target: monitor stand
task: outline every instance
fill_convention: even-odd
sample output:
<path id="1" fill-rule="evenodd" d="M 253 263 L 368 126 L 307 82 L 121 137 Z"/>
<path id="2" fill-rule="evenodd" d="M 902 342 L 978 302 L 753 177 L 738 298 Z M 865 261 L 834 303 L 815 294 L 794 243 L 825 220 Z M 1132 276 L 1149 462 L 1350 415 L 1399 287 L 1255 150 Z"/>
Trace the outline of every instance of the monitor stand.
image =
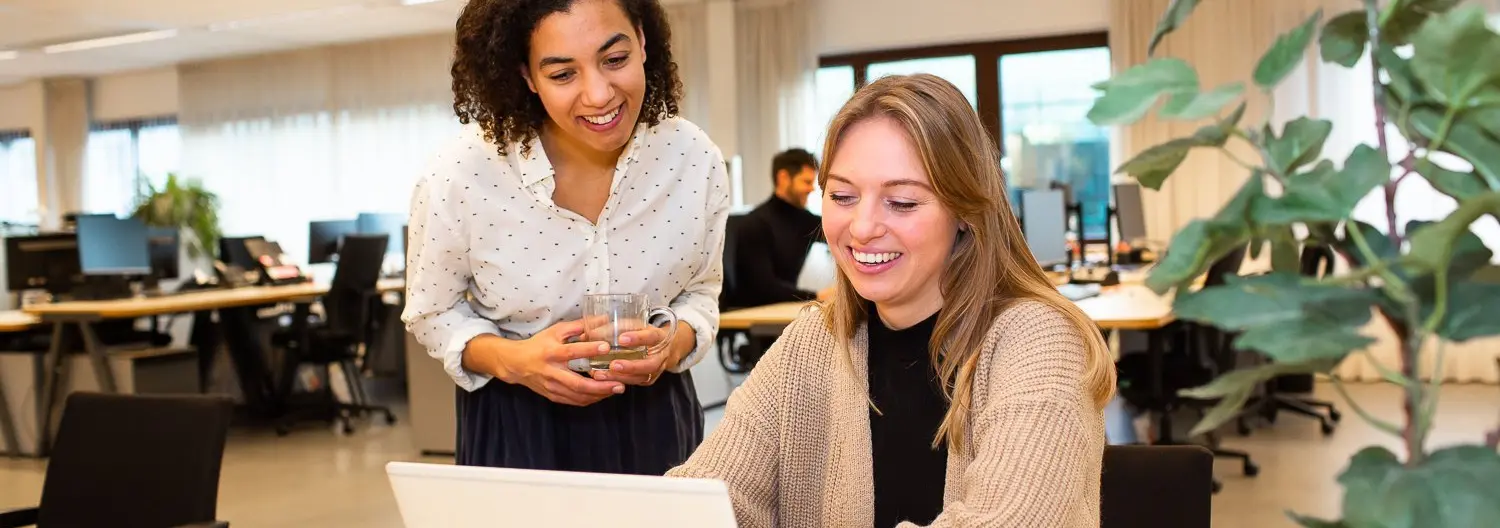
<path id="1" fill-rule="evenodd" d="M 134 296 L 131 286 L 131 278 L 127 276 L 85 276 L 81 283 L 74 286 L 68 296 L 70 300 L 83 301 L 94 301 L 127 299 Z"/>

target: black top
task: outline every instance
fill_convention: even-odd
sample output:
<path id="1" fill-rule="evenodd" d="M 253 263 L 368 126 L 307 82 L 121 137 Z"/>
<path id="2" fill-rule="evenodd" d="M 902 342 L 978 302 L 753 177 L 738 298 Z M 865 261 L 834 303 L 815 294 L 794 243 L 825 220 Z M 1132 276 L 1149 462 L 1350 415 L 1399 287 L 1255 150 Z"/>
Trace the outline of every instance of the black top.
<path id="1" fill-rule="evenodd" d="M 889 528 L 904 520 L 923 525 L 928 524 L 941 512 L 945 482 L 947 455 L 946 443 L 933 450 L 931 444 L 949 406 L 942 394 L 928 351 L 937 318 L 935 315 L 907 329 L 891 330 L 873 314 L 868 326 L 870 395 L 876 407 L 870 413 L 874 481 L 875 528 Z M 869 313 L 876 313 L 871 305 Z"/>
<path id="2" fill-rule="evenodd" d="M 823 241 L 820 218 L 808 210 L 792 205 L 775 195 L 743 216 L 735 234 L 735 249 L 729 271 L 733 273 L 734 291 L 725 297 L 730 306 L 743 307 L 814 299 L 817 293 L 798 289 L 796 283 L 808 253 L 814 242 Z"/>

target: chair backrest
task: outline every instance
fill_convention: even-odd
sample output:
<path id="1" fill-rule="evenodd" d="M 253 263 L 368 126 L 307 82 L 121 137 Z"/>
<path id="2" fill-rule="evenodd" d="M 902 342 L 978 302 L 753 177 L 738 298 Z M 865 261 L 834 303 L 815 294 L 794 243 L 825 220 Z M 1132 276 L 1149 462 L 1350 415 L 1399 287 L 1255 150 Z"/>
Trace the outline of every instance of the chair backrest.
<path id="1" fill-rule="evenodd" d="M 338 264 L 328 292 L 323 297 L 325 317 L 330 329 L 356 336 L 363 336 L 368 322 L 368 303 L 376 290 L 388 245 L 388 234 L 352 234 L 344 236 L 339 255 Z"/>
<path id="2" fill-rule="evenodd" d="M 1334 253 L 1332 249 L 1325 245 L 1305 245 L 1302 250 L 1300 256 L 1300 274 L 1309 277 L 1320 277 L 1331 272 L 1333 267 Z"/>
<path id="3" fill-rule="evenodd" d="M 1206 272 L 1204 287 L 1219 286 L 1225 284 L 1228 276 L 1238 274 L 1245 257 L 1247 246 L 1241 245 L 1213 263 Z"/>
<path id="4" fill-rule="evenodd" d="M 726 219 L 725 236 L 723 247 L 723 280 L 719 302 L 721 310 L 737 308 L 739 296 L 738 281 L 737 257 L 739 250 L 738 244 L 739 238 L 738 234 L 747 218 L 744 214 L 731 215 Z"/>
<path id="5" fill-rule="evenodd" d="M 124 395 L 78 392 L 68 397 L 46 473 L 38 514 L 38 526 L 110 526 L 120 528 L 161 528 L 215 520 L 222 458 L 232 414 L 232 402 L 228 397 L 199 395 Z"/>
<path id="6" fill-rule="evenodd" d="M 1101 528 L 1208 528 L 1211 524 L 1213 473 L 1213 454 L 1202 446 L 1174 446 L 1112 445 L 1105 448 L 1102 466 L 1101 497 Z"/>

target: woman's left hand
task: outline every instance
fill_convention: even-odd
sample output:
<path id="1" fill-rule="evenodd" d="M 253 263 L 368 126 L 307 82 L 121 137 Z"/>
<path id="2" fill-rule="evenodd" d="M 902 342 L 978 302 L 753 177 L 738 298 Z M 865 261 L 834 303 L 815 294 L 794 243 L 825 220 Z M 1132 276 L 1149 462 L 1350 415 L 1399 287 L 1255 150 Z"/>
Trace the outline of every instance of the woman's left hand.
<path id="1" fill-rule="evenodd" d="M 672 343 L 664 342 L 668 335 L 666 328 L 649 327 L 644 329 L 625 333 L 620 336 L 621 345 L 632 346 L 646 346 L 649 352 L 645 358 L 636 360 L 613 360 L 608 371 L 593 371 L 593 376 L 596 380 L 607 381 L 618 381 L 628 385 L 649 386 L 659 379 L 662 373 L 677 363 L 677 352 Z M 676 330 L 679 334 L 685 331 L 686 326 L 682 325 Z"/>

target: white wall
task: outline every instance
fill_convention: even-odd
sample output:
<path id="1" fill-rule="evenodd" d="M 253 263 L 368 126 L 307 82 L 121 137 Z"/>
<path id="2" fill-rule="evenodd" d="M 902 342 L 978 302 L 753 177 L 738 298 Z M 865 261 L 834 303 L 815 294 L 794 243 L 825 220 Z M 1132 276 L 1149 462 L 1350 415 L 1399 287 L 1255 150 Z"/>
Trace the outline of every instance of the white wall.
<path id="1" fill-rule="evenodd" d="M 92 121 L 110 121 L 171 116 L 178 112 L 178 75 L 175 67 L 170 67 L 108 75 L 94 79 L 92 90 Z"/>
<path id="2" fill-rule="evenodd" d="M 34 136 L 43 119 L 43 89 L 40 81 L 30 81 L 11 85 L 0 86 L 0 130 L 32 129 Z"/>
<path id="3" fill-rule="evenodd" d="M 979 41 L 998 40 L 1099 31 L 1106 30 L 1108 23 L 1107 0 L 1050 0 L 1046 2 L 1035 0 L 817 0 L 821 8 L 818 27 L 822 37 L 821 54 L 827 54 Z"/>

